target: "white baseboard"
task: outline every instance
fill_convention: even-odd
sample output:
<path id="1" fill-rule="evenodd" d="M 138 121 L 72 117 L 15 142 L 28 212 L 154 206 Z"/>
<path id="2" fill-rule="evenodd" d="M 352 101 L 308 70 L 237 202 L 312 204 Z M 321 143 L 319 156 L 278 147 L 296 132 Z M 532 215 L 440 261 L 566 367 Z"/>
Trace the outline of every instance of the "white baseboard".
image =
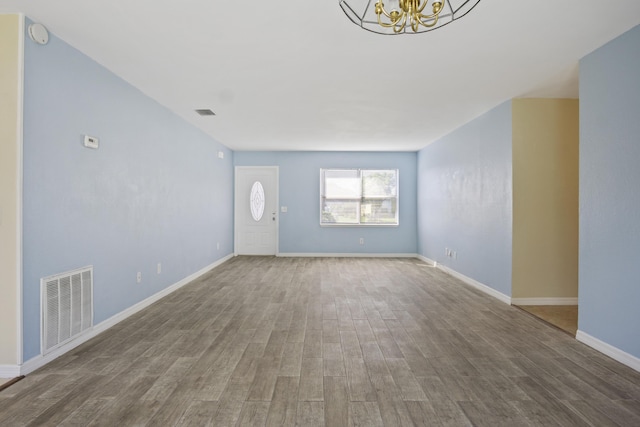
<path id="1" fill-rule="evenodd" d="M 438 265 L 437 262 L 421 255 L 417 255 L 417 258 L 422 261 L 428 264 L 433 267 L 436 267 L 437 269 Z"/>
<path id="2" fill-rule="evenodd" d="M 564 297 L 558 298 L 512 298 L 511 301 L 513 305 L 522 305 L 539 306 L 546 305 L 550 306 L 569 305 L 578 305 L 578 298 Z"/>
<path id="3" fill-rule="evenodd" d="M 0 365 L 0 378 L 9 379 L 13 378 L 18 377 L 21 375 L 21 370 L 19 365 Z"/>
<path id="4" fill-rule="evenodd" d="M 639 372 L 640 372 L 640 358 L 636 357 L 598 339 L 589 335 L 582 331 L 578 330 L 576 336 L 577 340 L 627 366 Z"/>
<path id="5" fill-rule="evenodd" d="M 235 255 L 231 254 L 224 257 L 170 286 L 138 303 L 102 322 L 94 326 L 81 336 L 74 340 L 44 356 L 42 355 L 37 356 L 24 363 L 19 369 L 18 374 L 14 376 L 26 375 L 44 366 L 59 357 L 117 324 L 184 286 L 201 276 L 232 258 Z"/>
<path id="6" fill-rule="evenodd" d="M 418 256 L 418 258 L 431 265 L 473 287 L 507 304 L 511 305 L 511 297 L 500 292 L 488 286 L 462 274 L 446 266 L 439 264 L 435 261 L 423 256 Z"/>
<path id="7" fill-rule="evenodd" d="M 413 253 L 278 253 L 277 256 L 280 257 L 323 257 L 346 258 L 418 258 L 417 254 Z"/>

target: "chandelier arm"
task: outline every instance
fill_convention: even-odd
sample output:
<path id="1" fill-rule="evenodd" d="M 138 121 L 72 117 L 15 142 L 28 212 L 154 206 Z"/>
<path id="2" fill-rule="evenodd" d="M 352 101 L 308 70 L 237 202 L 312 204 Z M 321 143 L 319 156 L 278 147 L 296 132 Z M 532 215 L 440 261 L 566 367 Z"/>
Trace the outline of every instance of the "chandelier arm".
<path id="1" fill-rule="evenodd" d="M 418 7 L 416 11 L 416 15 L 419 15 L 423 11 L 427 4 L 428 4 L 429 0 L 424 0 L 424 3 L 420 6 Z"/>
<path id="2" fill-rule="evenodd" d="M 411 29 L 412 29 L 414 33 L 418 31 L 419 27 L 419 20 L 412 18 L 411 23 Z"/>
<path id="3" fill-rule="evenodd" d="M 378 15 L 378 24 L 383 27 L 386 28 L 390 28 L 395 27 L 400 20 L 400 19 L 393 21 L 389 16 L 390 22 L 388 23 L 386 23 L 381 20 L 381 15 Z"/>
<path id="4" fill-rule="evenodd" d="M 407 18 L 407 14 L 403 14 L 402 17 L 401 24 L 398 28 L 397 25 L 394 25 L 393 29 L 396 34 L 397 34 L 403 31 L 406 25 Z"/>
<path id="5" fill-rule="evenodd" d="M 378 5 L 379 3 L 379 9 L 381 13 L 377 15 L 379 25 L 385 28 L 393 28 L 394 32 L 399 32 L 404 28 L 404 24 L 402 24 L 400 30 L 396 31 L 395 28 L 398 24 L 404 17 L 406 22 L 406 14 L 403 12 L 399 15 L 397 19 L 394 20 L 389 13 L 385 10 L 383 5 L 381 1 L 379 1 L 375 4 Z M 382 22 L 382 14 L 389 19 L 389 23 Z"/>
<path id="6" fill-rule="evenodd" d="M 416 18 L 417 17 L 420 19 L 424 18 L 429 19 L 434 19 L 438 17 L 439 16 L 439 12 L 438 14 L 416 14 Z"/>
<path id="7" fill-rule="evenodd" d="M 381 27 L 386 28 L 390 28 L 394 26 L 393 24 L 385 23 L 380 20 L 380 18 L 378 18 L 378 23 Z"/>
<path id="8" fill-rule="evenodd" d="M 385 9 L 383 4 L 380 0 L 376 3 L 376 7 L 379 3 L 380 7 L 379 7 L 382 13 L 383 14 L 392 21 L 393 21 L 390 15 Z M 380 23 L 380 14 L 378 14 L 378 19 Z"/>
<path id="9" fill-rule="evenodd" d="M 443 8 L 441 8 L 439 12 L 430 14 L 425 14 L 419 13 L 415 15 L 421 19 L 423 18 L 432 19 L 437 19 Z"/>
<path id="10" fill-rule="evenodd" d="M 377 16 L 381 17 L 379 16 L 383 15 L 390 19 L 391 21 L 391 17 L 390 14 L 383 8 L 385 7 L 381 7 L 381 11 L 382 13 Z"/>
<path id="11" fill-rule="evenodd" d="M 435 26 L 437 24 L 439 16 L 438 15 L 434 15 L 434 17 L 424 16 L 426 15 L 421 15 L 418 17 L 416 17 L 418 23 L 428 28 Z M 422 19 L 422 18 L 426 18 L 431 20 L 433 22 L 429 23 L 425 23 Z"/>

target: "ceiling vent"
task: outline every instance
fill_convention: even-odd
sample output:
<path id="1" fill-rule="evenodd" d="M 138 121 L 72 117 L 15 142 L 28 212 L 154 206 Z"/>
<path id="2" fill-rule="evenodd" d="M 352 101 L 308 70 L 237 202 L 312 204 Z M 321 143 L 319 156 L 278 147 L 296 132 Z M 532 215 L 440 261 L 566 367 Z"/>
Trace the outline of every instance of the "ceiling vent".
<path id="1" fill-rule="evenodd" d="M 215 116 L 215 114 L 212 110 L 208 109 L 196 109 L 195 111 L 201 116 Z"/>

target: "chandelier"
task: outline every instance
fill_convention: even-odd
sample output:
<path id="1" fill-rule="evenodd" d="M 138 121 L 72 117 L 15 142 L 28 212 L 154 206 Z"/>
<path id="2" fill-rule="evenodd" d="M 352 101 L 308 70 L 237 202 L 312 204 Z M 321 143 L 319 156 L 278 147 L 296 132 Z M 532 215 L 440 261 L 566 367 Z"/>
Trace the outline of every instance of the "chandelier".
<path id="1" fill-rule="evenodd" d="M 481 0 L 384 0 L 340 0 L 339 5 L 352 22 L 366 30 L 382 34 L 399 34 L 427 32 L 441 27 L 458 19 L 470 12 Z"/>

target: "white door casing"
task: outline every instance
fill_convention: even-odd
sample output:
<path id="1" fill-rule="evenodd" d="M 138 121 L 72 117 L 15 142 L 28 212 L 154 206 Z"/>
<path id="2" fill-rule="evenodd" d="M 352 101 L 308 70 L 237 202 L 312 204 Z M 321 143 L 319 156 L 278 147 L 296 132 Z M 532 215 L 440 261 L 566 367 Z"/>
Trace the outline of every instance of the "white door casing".
<path id="1" fill-rule="evenodd" d="M 235 255 L 276 255 L 278 250 L 278 166 L 251 167 L 247 166 L 236 166 L 235 171 L 234 233 Z"/>

